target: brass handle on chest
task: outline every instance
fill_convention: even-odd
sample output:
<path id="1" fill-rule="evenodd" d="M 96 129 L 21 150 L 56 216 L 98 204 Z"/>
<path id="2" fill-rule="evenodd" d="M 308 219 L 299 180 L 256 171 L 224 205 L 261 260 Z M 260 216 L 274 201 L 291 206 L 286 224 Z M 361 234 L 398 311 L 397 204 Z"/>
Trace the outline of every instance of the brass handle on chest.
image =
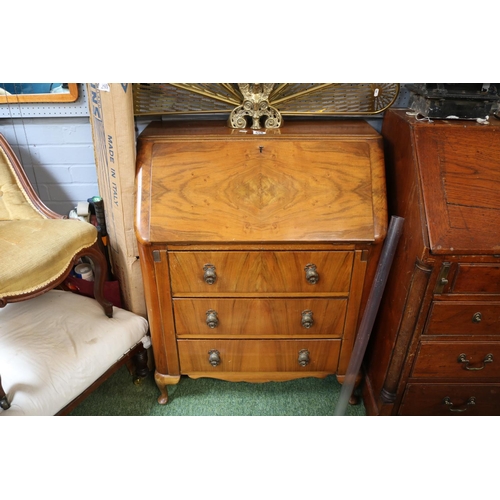
<path id="1" fill-rule="evenodd" d="M 467 406 L 472 406 L 476 404 L 475 396 L 474 398 L 473 396 L 469 398 L 465 404 L 465 407 L 459 408 L 454 408 L 450 397 L 445 397 L 443 401 L 443 404 L 447 405 L 451 408 L 449 408 L 450 412 L 463 412 L 467 411 Z"/>
<path id="2" fill-rule="evenodd" d="M 307 349 L 303 349 L 299 351 L 298 360 L 299 365 L 301 366 L 305 366 L 309 364 L 310 360 L 310 354 L 308 350 Z"/>
<path id="3" fill-rule="evenodd" d="M 218 316 L 216 311 L 211 309 L 207 311 L 206 312 L 206 323 L 210 328 L 214 328 L 218 326 Z"/>
<path id="4" fill-rule="evenodd" d="M 319 275 L 316 269 L 317 269 L 315 264 L 309 263 L 304 267 L 306 281 L 307 281 L 311 284 L 316 284 L 319 280 Z"/>
<path id="5" fill-rule="evenodd" d="M 204 272 L 204 280 L 207 284 L 211 285 L 215 283 L 217 278 L 216 272 L 215 269 L 216 269 L 214 265 L 210 264 L 206 264 L 203 268 Z"/>
<path id="6" fill-rule="evenodd" d="M 313 318 L 313 314 L 311 310 L 306 310 L 302 311 L 302 318 L 301 322 L 303 327 L 306 328 L 310 328 L 313 326 L 314 322 Z"/>
<path id="7" fill-rule="evenodd" d="M 215 367 L 216 366 L 217 366 L 221 363 L 220 354 L 218 350 L 213 349 L 208 352 L 209 355 L 208 360 L 211 365 Z"/>
<path id="8" fill-rule="evenodd" d="M 492 363 L 493 361 L 493 355 L 490 353 L 485 356 L 483 360 L 483 365 L 479 367 L 472 367 L 468 366 L 470 362 L 470 360 L 466 359 L 466 355 L 465 353 L 461 353 L 458 358 L 458 362 L 464 364 L 464 368 L 467 370 L 472 371 L 478 371 L 484 369 L 487 363 Z"/>
<path id="9" fill-rule="evenodd" d="M 481 312 L 477 312 L 473 315 L 472 320 L 473 323 L 477 323 L 481 322 L 482 318 L 482 314 Z"/>

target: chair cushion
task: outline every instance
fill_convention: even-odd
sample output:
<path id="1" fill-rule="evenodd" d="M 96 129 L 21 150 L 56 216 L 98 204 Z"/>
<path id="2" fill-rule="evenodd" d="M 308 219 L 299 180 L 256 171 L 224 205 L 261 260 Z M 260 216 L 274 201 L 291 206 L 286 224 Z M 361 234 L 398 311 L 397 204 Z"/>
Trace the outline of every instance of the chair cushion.
<path id="1" fill-rule="evenodd" d="M 0 297 L 19 295 L 35 291 L 42 288 L 55 280 L 67 271 L 76 253 L 94 244 L 97 238 L 97 229 L 92 225 L 78 220 L 66 219 L 38 219 L 32 220 L 0 221 Z"/>
<path id="2" fill-rule="evenodd" d="M 61 290 L 53 290 L 27 301 L 8 304 L 0 311 L 0 374 L 3 387 L 12 406 L 7 410 L 0 410 L 0 416 L 39 415 L 54 415 L 89 387 L 119 359 L 144 338 L 148 330 L 148 322 L 142 317 L 128 311 L 115 307 L 113 317 L 109 318 L 102 314 L 102 307 L 93 299 Z"/>

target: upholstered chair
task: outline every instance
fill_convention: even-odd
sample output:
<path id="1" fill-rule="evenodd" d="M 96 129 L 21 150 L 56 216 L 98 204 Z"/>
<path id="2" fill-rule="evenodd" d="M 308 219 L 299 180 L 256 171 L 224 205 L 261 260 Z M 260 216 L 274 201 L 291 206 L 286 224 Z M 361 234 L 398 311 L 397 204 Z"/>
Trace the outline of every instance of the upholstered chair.
<path id="1" fill-rule="evenodd" d="M 52 211 L 41 201 L 31 185 L 19 161 L 4 137 L 0 133 L 0 307 L 4 307 L 7 303 L 23 301 L 42 294 L 58 286 L 68 275 L 78 259 L 84 256 L 90 259 L 94 268 L 94 296 L 108 317 L 113 316 L 113 305 L 104 299 L 103 290 L 106 273 L 106 260 L 98 245 L 98 231 L 93 225 L 79 220 L 69 219 Z"/>

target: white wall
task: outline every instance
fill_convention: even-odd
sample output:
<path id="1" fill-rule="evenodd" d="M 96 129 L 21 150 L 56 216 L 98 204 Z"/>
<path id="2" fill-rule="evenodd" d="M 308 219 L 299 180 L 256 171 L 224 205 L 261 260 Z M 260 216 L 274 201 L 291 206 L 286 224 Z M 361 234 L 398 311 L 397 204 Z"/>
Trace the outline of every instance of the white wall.
<path id="1" fill-rule="evenodd" d="M 57 118 L 0 119 L 0 131 L 14 150 L 39 196 L 48 207 L 61 214 L 67 214 L 79 202 L 99 194 L 98 189 L 90 122 L 88 117 L 55 117 Z"/>

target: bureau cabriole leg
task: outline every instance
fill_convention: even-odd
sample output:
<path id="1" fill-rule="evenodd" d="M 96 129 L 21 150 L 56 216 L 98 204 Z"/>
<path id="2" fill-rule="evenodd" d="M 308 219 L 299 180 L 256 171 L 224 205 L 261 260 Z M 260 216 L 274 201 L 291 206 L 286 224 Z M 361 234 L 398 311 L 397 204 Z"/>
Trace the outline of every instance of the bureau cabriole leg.
<path id="1" fill-rule="evenodd" d="M 158 404 L 166 404 L 168 401 L 168 396 L 167 385 L 176 385 L 180 380 L 180 376 L 174 376 L 162 374 L 156 371 L 155 372 L 155 381 L 161 393 L 161 394 L 158 398 Z"/>

